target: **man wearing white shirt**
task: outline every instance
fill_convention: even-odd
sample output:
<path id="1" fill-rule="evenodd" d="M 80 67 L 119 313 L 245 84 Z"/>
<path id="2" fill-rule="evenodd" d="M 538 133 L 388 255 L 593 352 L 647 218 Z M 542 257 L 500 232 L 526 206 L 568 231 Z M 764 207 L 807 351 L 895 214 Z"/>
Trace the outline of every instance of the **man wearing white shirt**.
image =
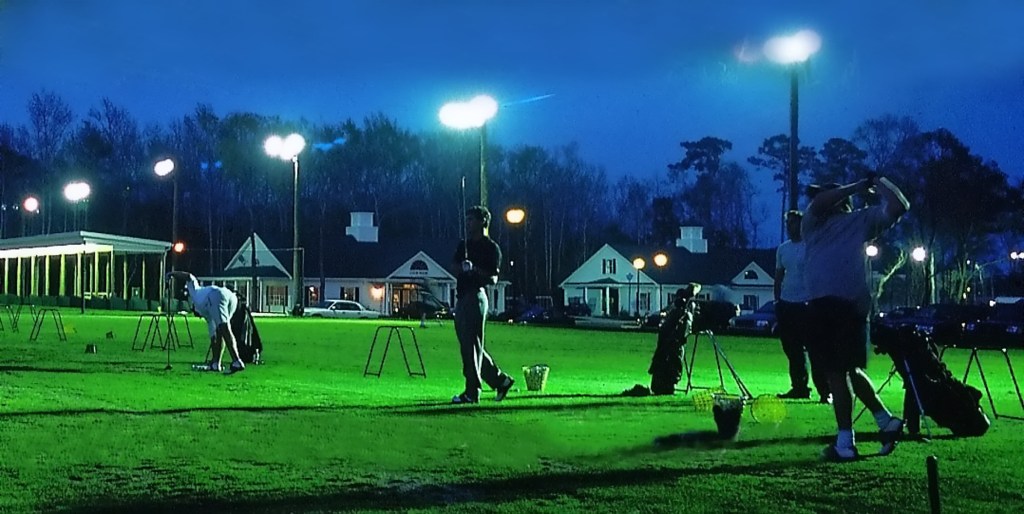
<path id="1" fill-rule="evenodd" d="M 195 312 L 207 321 L 209 335 L 211 340 L 212 359 L 208 370 L 215 371 L 221 371 L 221 361 L 224 347 L 226 346 L 232 359 L 230 367 L 231 372 L 243 371 L 245 367 L 239 355 L 236 340 L 231 330 L 230 321 L 237 307 L 238 300 L 234 292 L 221 286 L 200 286 L 195 276 L 190 273 L 181 271 L 173 271 L 167 274 L 169 279 L 178 278 L 184 281 Z"/>
<path id="2" fill-rule="evenodd" d="M 810 332 L 807 315 L 809 297 L 804 275 L 805 246 L 801 235 L 802 211 L 791 210 L 787 212 L 785 217 L 788 239 L 777 248 L 774 284 L 775 311 L 778 322 L 778 330 L 783 350 L 789 362 L 790 390 L 777 396 L 784 399 L 806 399 L 810 397 L 807 357 L 808 336 Z M 831 398 L 826 378 L 812 366 L 811 376 L 819 397 L 819 403 L 830 404 Z"/>

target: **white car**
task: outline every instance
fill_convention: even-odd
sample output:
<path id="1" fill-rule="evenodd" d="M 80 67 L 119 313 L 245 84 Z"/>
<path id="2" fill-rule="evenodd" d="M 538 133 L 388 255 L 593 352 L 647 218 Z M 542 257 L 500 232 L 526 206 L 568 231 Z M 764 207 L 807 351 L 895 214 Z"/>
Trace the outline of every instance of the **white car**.
<path id="1" fill-rule="evenodd" d="M 344 300 L 326 300 L 304 308 L 303 316 L 310 317 L 337 318 L 360 319 L 376 319 L 382 315 L 379 311 L 368 309 L 359 303 L 354 301 Z"/>

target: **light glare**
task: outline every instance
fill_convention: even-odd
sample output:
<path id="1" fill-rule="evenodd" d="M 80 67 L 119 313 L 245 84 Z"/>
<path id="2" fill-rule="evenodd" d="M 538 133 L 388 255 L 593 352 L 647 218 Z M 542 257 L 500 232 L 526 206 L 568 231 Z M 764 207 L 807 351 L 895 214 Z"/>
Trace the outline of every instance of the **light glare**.
<path id="1" fill-rule="evenodd" d="M 28 196 L 24 201 L 22 206 L 24 211 L 34 213 L 38 212 L 40 204 L 38 199 L 32 196 Z"/>
<path id="2" fill-rule="evenodd" d="M 812 30 L 805 29 L 789 36 L 780 36 L 771 38 L 764 44 L 763 53 L 772 61 L 782 64 L 790 64 L 804 62 L 821 48 L 821 37 Z"/>
<path id="3" fill-rule="evenodd" d="M 518 224 L 523 222 L 526 214 L 524 210 L 519 208 L 509 209 L 506 213 L 506 220 L 511 224 Z"/>
<path id="4" fill-rule="evenodd" d="M 78 202 L 87 198 L 91 192 L 91 188 L 88 183 L 82 182 L 71 182 L 66 185 L 63 192 L 66 199 L 72 202 Z"/>
<path id="5" fill-rule="evenodd" d="M 914 260 L 918 262 L 922 262 L 927 258 L 927 253 L 924 248 L 919 246 L 920 247 L 915 247 L 912 251 L 911 255 Z"/>
<path id="6" fill-rule="evenodd" d="M 167 176 L 169 174 L 174 170 L 175 166 L 174 161 L 168 158 L 157 162 L 154 166 L 154 170 L 155 174 L 161 177 Z"/>

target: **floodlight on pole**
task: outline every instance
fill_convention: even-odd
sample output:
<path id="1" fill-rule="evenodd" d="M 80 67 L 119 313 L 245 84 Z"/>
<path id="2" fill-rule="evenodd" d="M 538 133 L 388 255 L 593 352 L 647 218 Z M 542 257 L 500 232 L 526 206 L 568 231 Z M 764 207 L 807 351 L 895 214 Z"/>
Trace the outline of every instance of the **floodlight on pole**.
<path id="1" fill-rule="evenodd" d="M 866 256 L 871 258 L 876 257 L 879 253 L 879 249 L 875 244 L 870 244 L 865 247 L 865 252 Z"/>
<path id="2" fill-rule="evenodd" d="M 304 304 L 302 283 L 303 279 L 303 273 L 301 268 L 299 220 L 299 155 L 305 147 L 306 143 L 304 138 L 295 132 L 283 138 L 276 135 L 270 136 L 265 142 L 264 147 L 265 151 L 269 156 L 292 162 L 293 168 L 293 258 L 292 273 L 296 307 L 301 308 Z"/>
<path id="3" fill-rule="evenodd" d="M 23 201 L 21 205 L 21 236 L 28 236 L 28 216 L 36 214 L 39 212 L 40 204 L 39 200 L 34 196 L 28 196 Z"/>
<path id="4" fill-rule="evenodd" d="M 913 249 L 911 253 L 912 259 L 917 262 L 923 262 L 927 257 L 927 252 L 924 247 L 918 246 Z"/>
<path id="5" fill-rule="evenodd" d="M 175 167 L 175 163 L 170 157 L 159 161 L 154 164 L 154 172 L 157 176 L 162 178 L 171 175 L 172 187 L 172 217 L 171 240 L 173 243 L 178 241 L 178 173 L 174 173 Z M 174 252 L 171 256 L 171 271 L 176 271 L 177 254 L 182 252 Z"/>
<path id="6" fill-rule="evenodd" d="M 445 126 L 461 130 L 479 128 L 480 142 L 480 205 L 487 207 L 487 172 L 486 149 L 487 134 L 486 127 L 487 122 L 497 114 L 498 104 L 495 99 L 487 95 L 479 95 L 468 101 L 452 102 L 443 105 L 439 111 L 439 119 Z"/>
<path id="7" fill-rule="evenodd" d="M 513 260 L 509 261 L 510 268 L 512 273 L 513 283 L 518 282 L 518 289 L 514 292 L 518 295 L 524 294 L 526 289 L 525 284 L 526 279 L 525 270 L 525 265 L 527 261 L 526 250 L 526 233 L 525 229 L 526 211 L 521 208 L 514 207 L 507 210 L 505 214 L 505 218 L 508 223 L 514 227 L 523 225 L 521 251 L 522 265 L 516 266 Z M 522 273 L 518 272 L 521 269 L 525 271 Z"/>
<path id="8" fill-rule="evenodd" d="M 798 107 L 799 103 L 798 80 L 798 65 L 806 61 L 821 48 L 821 38 L 815 31 L 805 29 L 788 36 L 780 36 L 769 39 L 764 45 L 763 52 L 771 61 L 790 67 L 790 128 L 788 186 L 789 210 L 797 210 L 798 188 L 797 174 L 798 170 Z"/>
<path id="9" fill-rule="evenodd" d="M 637 270 L 637 280 L 636 303 L 636 311 L 639 316 L 640 312 L 640 289 L 641 271 L 646 265 L 646 261 L 641 257 L 636 257 L 632 262 L 633 267 Z"/>
<path id="10" fill-rule="evenodd" d="M 663 252 L 657 252 L 653 257 L 653 261 L 655 265 L 659 268 L 663 268 L 667 265 L 669 260 L 667 255 Z M 658 285 L 659 285 L 659 311 L 664 310 L 663 299 L 663 286 L 664 278 L 660 277 Z"/>

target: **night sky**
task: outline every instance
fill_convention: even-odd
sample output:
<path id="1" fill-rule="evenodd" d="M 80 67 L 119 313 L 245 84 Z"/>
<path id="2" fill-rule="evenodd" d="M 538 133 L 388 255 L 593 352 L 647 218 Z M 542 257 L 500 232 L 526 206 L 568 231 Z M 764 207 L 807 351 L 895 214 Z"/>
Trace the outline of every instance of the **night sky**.
<path id="1" fill-rule="evenodd" d="M 730 2 L 726 1 L 494 0 L 296 0 L 282 3 L 257 0 L 98 0 L 54 1 L 0 0 L 0 122 L 25 123 L 25 101 L 42 87 L 63 95 L 81 117 L 105 95 L 146 122 L 166 123 L 191 111 L 197 102 L 210 103 L 219 114 L 242 110 L 327 123 L 382 112 L 416 132 L 442 130 L 436 114 L 443 102 L 489 92 L 502 104 L 547 94 L 544 100 L 504 106 L 489 126 L 491 141 L 507 147 L 529 143 L 549 148 L 577 141 L 586 160 L 604 166 L 610 176 L 664 177 L 666 165 L 682 158 L 678 142 L 712 135 L 734 141 L 735 148 L 727 157 L 744 163 L 765 137 L 788 132 L 789 82 L 784 68 L 757 56 L 766 38 L 806 28 L 819 32 L 823 42 L 801 83 L 801 141 L 818 147 L 830 137 L 848 137 L 863 120 L 888 113 L 915 118 L 924 130 L 948 127 L 979 155 L 996 160 L 1011 177 L 1024 177 L 1024 38 L 1020 37 L 1024 3 L 1016 1 L 861 1 L 834 8 L 831 2 Z M 765 194 L 762 200 L 774 206 L 779 197 Z M 767 180 L 754 181 L 768 191 Z"/>

